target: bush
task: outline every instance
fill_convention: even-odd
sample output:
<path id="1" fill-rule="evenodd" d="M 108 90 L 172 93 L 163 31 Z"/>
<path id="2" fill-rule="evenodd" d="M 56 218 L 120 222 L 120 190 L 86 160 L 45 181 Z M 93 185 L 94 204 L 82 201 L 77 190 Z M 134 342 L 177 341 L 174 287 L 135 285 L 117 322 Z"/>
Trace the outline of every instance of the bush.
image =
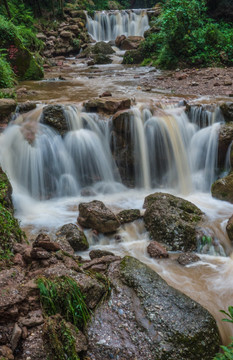
<path id="1" fill-rule="evenodd" d="M 156 65 L 162 68 L 175 68 L 178 66 L 203 66 L 224 64 L 229 65 L 233 65 L 233 27 L 225 23 L 218 24 L 206 16 L 206 6 L 204 0 L 168 0 L 164 5 L 162 14 L 160 15 L 155 24 L 161 31 L 148 35 L 142 46 L 142 50 L 145 56 L 156 60 Z"/>
<path id="2" fill-rule="evenodd" d="M 13 71 L 10 65 L 3 56 L 0 55 L 0 88 L 10 88 L 14 86 L 15 76 Z"/>

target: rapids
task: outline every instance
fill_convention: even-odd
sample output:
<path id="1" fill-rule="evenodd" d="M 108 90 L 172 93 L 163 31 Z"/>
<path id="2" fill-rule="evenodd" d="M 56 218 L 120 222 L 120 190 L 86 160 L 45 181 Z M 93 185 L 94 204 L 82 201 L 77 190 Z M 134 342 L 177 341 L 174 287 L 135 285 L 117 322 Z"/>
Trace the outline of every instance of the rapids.
<path id="1" fill-rule="evenodd" d="M 227 221 L 233 212 L 233 204 L 213 199 L 210 193 L 210 185 L 220 174 L 216 166 L 218 146 L 218 128 L 223 120 L 217 107 L 210 111 L 203 107 L 193 107 L 191 112 L 187 115 L 182 107 L 177 107 L 179 96 L 169 96 L 156 89 L 145 94 L 137 85 L 136 75 L 144 76 L 151 68 L 125 67 L 121 65 L 97 66 L 94 73 L 78 60 L 73 60 L 60 72 L 67 79 L 63 82 L 55 80 L 60 73 L 55 70 L 47 75 L 48 79 L 38 82 L 26 82 L 22 85 L 33 92 L 27 96 L 39 103 L 37 109 L 13 121 L 0 137 L 0 163 L 8 175 L 13 186 L 13 198 L 17 216 L 30 239 L 36 236 L 39 230 L 48 231 L 53 238 L 57 229 L 66 223 L 76 222 L 78 214 L 78 204 L 96 199 L 101 200 L 114 211 L 133 208 L 142 209 L 145 196 L 156 191 L 168 192 L 186 199 L 197 205 L 206 215 L 205 228 L 219 241 L 227 256 L 223 256 L 213 253 L 200 255 L 201 261 L 190 266 L 182 267 L 176 262 L 177 254 L 173 252 L 168 260 L 157 260 L 149 258 L 146 249 L 149 239 L 142 222 L 138 221 L 121 227 L 116 236 L 100 236 L 98 240 L 92 237 L 91 231 L 86 231 L 90 244 L 90 248 L 104 248 L 123 256 L 128 254 L 136 257 L 150 266 L 156 271 L 171 285 L 177 288 L 199 302 L 216 317 L 224 344 L 229 343 L 233 330 L 231 325 L 221 321 L 223 315 L 218 311 L 232 305 L 233 291 L 233 270 L 232 247 L 225 231 Z M 96 114 L 87 114 L 81 106 L 81 101 L 100 94 L 107 89 L 117 96 L 124 95 L 135 99 L 137 104 L 132 109 L 132 118 L 130 122 L 130 133 L 133 140 L 133 154 L 135 158 L 135 188 L 128 188 L 123 183 L 112 153 L 114 146 L 113 123 Z M 41 113 L 44 105 L 49 102 L 64 104 L 64 109 L 70 130 L 63 138 L 53 129 L 40 122 Z M 89 196 L 82 196 L 82 189 L 89 187 L 93 195 Z M 87 251 L 81 256 L 88 257 Z"/>

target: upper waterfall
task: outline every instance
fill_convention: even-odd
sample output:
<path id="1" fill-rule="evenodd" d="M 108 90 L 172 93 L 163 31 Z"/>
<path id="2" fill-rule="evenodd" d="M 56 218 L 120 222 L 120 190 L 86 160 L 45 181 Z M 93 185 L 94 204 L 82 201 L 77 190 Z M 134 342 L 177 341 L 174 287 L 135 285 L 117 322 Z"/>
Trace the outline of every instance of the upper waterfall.
<path id="1" fill-rule="evenodd" d="M 97 41 L 110 41 L 115 40 L 117 36 L 121 35 L 130 36 L 143 36 L 144 32 L 149 28 L 149 23 L 147 14 L 146 10 L 127 10 L 121 11 L 118 10 L 114 11 L 96 11 L 93 19 L 86 12 L 87 21 L 86 26 L 89 33 L 92 38 Z"/>

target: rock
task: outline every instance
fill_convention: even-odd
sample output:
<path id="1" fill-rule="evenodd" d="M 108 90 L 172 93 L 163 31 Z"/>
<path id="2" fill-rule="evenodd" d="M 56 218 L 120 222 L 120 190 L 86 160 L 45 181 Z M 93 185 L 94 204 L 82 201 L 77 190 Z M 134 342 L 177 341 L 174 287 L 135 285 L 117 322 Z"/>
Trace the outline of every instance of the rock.
<path id="1" fill-rule="evenodd" d="M 49 259 L 51 256 L 51 254 L 47 251 L 42 248 L 36 247 L 31 250 L 31 258 L 36 260 L 40 260 Z"/>
<path id="2" fill-rule="evenodd" d="M 184 253 L 179 256 L 177 260 L 179 264 L 185 266 L 190 264 L 201 260 L 200 257 L 193 253 L 187 253 L 189 252 L 185 253 Z"/>
<path id="3" fill-rule="evenodd" d="M 95 258 L 88 262 L 83 265 L 83 269 L 86 270 L 93 267 L 95 264 L 95 266 L 101 264 L 108 264 L 108 265 L 113 262 L 120 260 L 121 258 L 118 256 L 107 255 L 100 258 Z"/>
<path id="4" fill-rule="evenodd" d="M 71 39 L 73 37 L 73 33 L 69 31 L 62 31 L 60 34 L 61 37 L 67 39 Z"/>
<path id="5" fill-rule="evenodd" d="M 130 50 L 126 51 L 123 58 L 123 64 L 139 64 L 144 60 L 144 56 L 143 53 L 139 47 L 138 49 Z"/>
<path id="6" fill-rule="evenodd" d="M 13 353 L 17 347 L 22 334 L 22 330 L 16 322 L 15 324 L 12 335 L 11 342 L 11 346 Z"/>
<path id="7" fill-rule="evenodd" d="M 102 41 L 100 42 L 99 42 L 94 45 L 89 45 L 84 51 L 84 55 L 88 56 L 88 57 L 93 55 L 95 54 L 110 55 L 114 53 L 114 51 L 111 46 L 111 45 Z"/>
<path id="8" fill-rule="evenodd" d="M 32 262 L 31 250 L 32 250 L 30 246 L 26 246 L 28 247 L 24 248 L 23 255 L 22 253 L 24 261 L 28 264 Z"/>
<path id="9" fill-rule="evenodd" d="M 39 34 L 36 34 L 37 39 L 44 41 L 48 40 L 47 39 L 46 35 L 42 33 L 37 33 Z"/>
<path id="10" fill-rule="evenodd" d="M 225 164 L 226 155 L 229 147 L 233 139 L 233 123 L 226 123 L 228 124 L 223 124 L 220 126 L 219 133 L 218 152 L 218 167 L 223 168 L 224 168 Z"/>
<path id="11" fill-rule="evenodd" d="M 30 111 L 35 109 L 36 108 L 36 104 L 35 102 L 27 101 L 26 102 L 18 104 L 17 107 L 16 111 L 21 114 L 22 113 L 26 113 Z"/>
<path id="12" fill-rule="evenodd" d="M 112 211 L 105 206 L 103 202 L 96 200 L 88 203 L 79 203 L 79 214 L 78 221 L 81 226 L 94 229 L 102 233 L 110 233 L 116 231 L 120 225 L 119 221 Z"/>
<path id="13" fill-rule="evenodd" d="M 230 172 L 230 174 L 223 178 L 219 179 L 212 184 L 211 190 L 212 196 L 220 200 L 229 201 L 227 202 L 233 203 L 233 172 Z"/>
<path id="14" fill-rule="evenodd" d="M 119 220 L 121 224 L 132 222 L 141 218 L 140 210 L 136 209 L 131 209 L 127 210 L 124 210 L 120 212 L 116 215 Z"/>
<path id="15" fill-rule="evenodd" d="M 23 259 L 23 256 L 21 254 L 17 253 L 12 260 L 12 262 L 16 265 L 18 265 L 22 267 L 25 267 L 25 263 Z"/>
<path id="16" fill-rule="evenodd" d="M 40 325 L 44 323 L 43 315 L 41 310 L 35 310 L 37 311 L 33 311 L 29 312 L 27 316 L 25 317 L 21 317 L 19 318 L 19 322 L 22 326 L 26 326 L 28 328 L 35 327 Z"/>
<path id="17" fill-rule="evenodd" d="M 89 323 L 87 327 L 88 340 L 89 346 L 86 354 L 87 358 L 98 360 L 114 358 L 143 360 L 147 359 L 166 360 L 195 360 L 199 359 L 212 360 L 218 350 L 220 339 L 216 322 L 208 311 L 185 295 L 169 286 L 156 272 L 134 258 L 126 257 L 120 263 L 116 262 L 110 265 L 108 276 L 112 284 L 112 290 L 109 298 L 96 309 L 95 316 Z"/>
<path id="18" fill-rule="evenodd" d="M 110 91 L 106 91 L 100 95 L 99 94 L 100 99 L 102 97 L 108 97 L 112 96 L 112 93 Z"/>
<path id="19" fill-rule="evenodd" d="M 228 236 L 231 242 L 233 242 L 233 214 L 229 219 L 227 224 L 226 229 Z"/>
<path id="20" fill-rule="evenodd" d="M 196 227 L 202 218 L 202 211 L 190 202 L 166 193 L 155 193 L 146 197 L 143 206 L 146 210 L 144 216 L 145 227 L 149 231 L 151 238 L 165 245 L 168 250 L 175 251 L 193 251 L 197 249 L 196 231 Z"/>
<path id="21" fill-rule="evenodd" d="M 0 99 L 0 123 L 8 123 L 9 119 L 10 121 L 10 116 L 16 109 L 17 104 L 15 100 L 11 99 Z"/>
<path id="22" fill-rule="evenodd" d="M 124 35 L 121 35 L 117 36 L 117 37 L 115 41 L 115 45 L 120 48 L 121 44 L 126 38 L 126 36 Z"/>
<path id="23" fill-rule="evenodd" d="M 144 39 L 143 37 L 139 36 L 130 36 L 125 39 L 121 41 L 120 45 L 120 49 L 123 50 L 134 50 L 138 48 L 140 44 Z"/>
<path id="24" fill-rule="evenodd" d="M 223 115 L 226 122 L 230 122 L 233 121 L 233 102 L 227 102 L 225 103 L 224 103 L 220 105 L 220 109 Z"/>
<path id="25" fill-rule="evenodd" d="M 60 241 L 62 236 L 64 239 L 63 241 L 67 241 L 74 251 L 83 251 L 88 249 L 89 245 L 86 237 L 84 233 L 77 225 L 71 223 L 63 226 L 59 229 L 56 235 L 59 237 Z"/>
<path id="26" fill-rule="evenodd" d="M 127 98 L 120 99 L 120 98 L 107 97 L 103 97 L 101 98 L 94 98 L 87 101 L 83 104 L 87 111 L 94 112 L 102 112 L 108 114 L 113 114 L 120 110 L 129 109 L 131 105 L 131 100 Z"/>
<path id="27" fill-rule="evenodd" d="M 96 196 L 96 192 L 90 187 L 86 187 L 82 189 L 80 193 L 81 196 L 87 197 L 92 196 Z"/>
<path id="28" fill-rule="evenodd" d="M 98 258 L 102 258 L 104 256 L 109 256 L 107 255 L 114 256 L 115 256 L 112 252 L 104 250 L 97 249 L 95 250 L 91 250 L 89 253 L 89 257 L 92 259 Z"/>
<path id="29" fill-rule="evenodd" d="M 2 169 L 0 166 L 0 190 L 1 188 L 0 195 L 0 204 L 10 211 L 13 212 L 14 210 L 12 199 L 12 187 L 8 178 L 6 174 Z"/>
<path id="30" fill-rule="evenodd" d="M 60 245 L 54 242 L 51 242 L 49 237 L 47 234 L 41 233 L 37 236 L 37 237 L 35 241 L 33 242 L 33 246 L 34 248 L 39 247 L 37 248 L 42 248 L 48 251 L 55 251 L 55 252 L 60 250 L 61 249 Z"/>
<path id="31" fill-rule="evenodd" d="M 54 128 L 55 129 L 62 135 L 69 131 L 69 127 L 65 116 L 64 110 L 64 106 L 60 105 L 48 105 L 43 108 L 43 111 L 41 117 L 41 122 Z"/>
<path id="32" fill-rule="evenodd" d="M 26 339 L 22 342 L 19 360 L 47 360 L 48 358 L 47 354 L 44 347 L 43 336 L 42 338 L 43 332 L 43 325 L 42 325 L 34 327 L 30 330 L 28 335 Z"/>
<path id="33" fill-rule="evenodd" d="M 166 249 L 160 244 L 156 241 L 151 241 L 147 248 L 147 251 L 150 256 L 150 257 L 155 258 L 168 258 L 169 256 Z"/>
<path id="34" fill-rule="evenodd" d="M 110 57 L 104 54 L 95 54 L 97 55 L 93 55 L 93 59 L 94 65 L 97 64 L 108 64 L 112 63 L 112 61 Z M 90 66 L 90 62 L 88 62 L 89 67 Z"/>
<path id="35" fill-rule="evenodd" d="M 0 356 L 2 356 L 1 359 L 4 360 L 14 360 L 14 356 L 12 350 L 8 347 L 4 345 L 2 346 L 0 346 Z"/>

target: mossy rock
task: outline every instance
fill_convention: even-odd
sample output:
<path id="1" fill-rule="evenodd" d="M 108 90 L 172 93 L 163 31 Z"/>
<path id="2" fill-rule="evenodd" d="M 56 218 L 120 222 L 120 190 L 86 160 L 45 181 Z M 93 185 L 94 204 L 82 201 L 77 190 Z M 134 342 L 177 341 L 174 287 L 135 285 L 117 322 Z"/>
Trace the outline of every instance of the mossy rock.
<path id="1" fill-rule="evenodd" d="M 219 179 L 212 184 L 211 190 L 212 196 L 220 200 L 229 201 L 227 202 L 233 203 L 233 172 L 229 172 L 231 173 L 227 176 L 223 178 Z"/>
<path id="2" fill-rule="evenodd" d="M 152 239 L 159 242 L 163 243 L 168 250 L 175 251 L 194 251 L 197 249 L 196 228 L 201 219 L 203 214 L 200 209 L 190 202 L 178 197 L 164 193 L 156 193 L 146 197 L 144 204 L 145 211 L 144 218 L 146 228 L 149 232 Z"/>
<path id="3" fill-rule="evenodd" d="M 125 52 L 123 59 L 123 64 L 139 64 L 143 61 L 145 56 L 144 56 L 141 48 L 140 47 L 137 49 L 133 50 L 129 50 Z"/>
<path id="4" fill-rule="evenodd" d="M 20 80 L 38 80 L 42 79 L 44 75 L 41 67 L 37 63 L 34 58 L 32 53 L 27 49 L 23 45 L 21 41 L 17 36 L 16 31 L 14 34 L 14 28 L 10 29 L 5 27 L 6 28 L 1 28 L 0 43 L 0 48 L 6 49 L 7 53 L 7 60 L 11 65 L 12 69 Z"/>
<path id="5" fill-rule="evenodd" d="M 11 198 L 12 192 L 12 187 L 7 176 L 0 167 L 0 204 L 5 207 L 9 210 L 13 212 L 13 208 L 12 197 Z"/>

